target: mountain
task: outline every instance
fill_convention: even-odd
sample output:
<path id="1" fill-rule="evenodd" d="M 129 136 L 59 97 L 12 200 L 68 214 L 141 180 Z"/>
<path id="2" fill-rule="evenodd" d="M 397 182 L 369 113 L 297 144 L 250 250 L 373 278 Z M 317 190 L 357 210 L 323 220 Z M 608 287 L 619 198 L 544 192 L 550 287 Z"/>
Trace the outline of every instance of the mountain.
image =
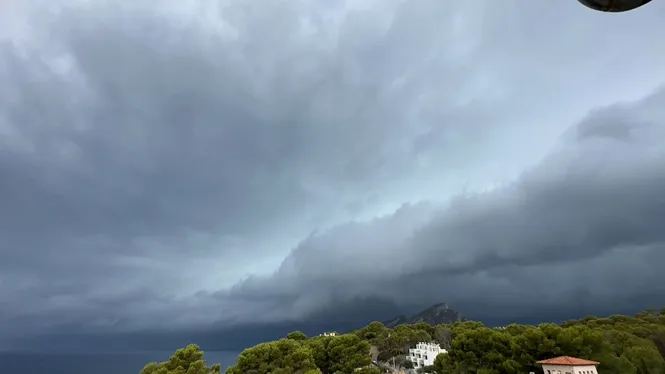
<path id="1" fill-rule="evenodd" d="M 387 327 L 392 327 L 390 328 L 403 324 L 408 324 L 409 319 L 405 316 L 404 315 L 400 315 L 390 320 L 382 322 Z"/>
<path id="2" fill-rule="evenodd" d="M 448 307 L 447 303 L 440 303 L 432 306 L 411 317 L 407 317 L 403 315 L 398 316 L 382 323 L 387 327 L 393 328 L 402 324 L 412 324 L 422 322 L 432 325 L 447 324 L 465 320 L 460 313 Z"/>

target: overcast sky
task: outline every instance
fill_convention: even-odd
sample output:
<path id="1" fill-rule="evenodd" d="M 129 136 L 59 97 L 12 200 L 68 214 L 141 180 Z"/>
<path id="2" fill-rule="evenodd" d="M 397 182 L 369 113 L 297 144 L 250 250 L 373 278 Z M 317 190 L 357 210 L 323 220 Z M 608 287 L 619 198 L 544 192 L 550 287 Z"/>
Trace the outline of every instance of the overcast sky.
<path id="1" fill-rule="evenodd" d="M 665 305 L 665 47 L 665 1 L 657 1 L 625 15 L 590 11 L 576 1 L 306 0 L 115 1 L 99 0 L 1 0 L 0 5 L 0 342 L 4 348 L 16 346 L 16 339 L 70 333 L 93 336 L 115 333 L 213 331 L 260 324 L 296 326 L 338 316 L 346 322 L 363 323 L 402 310 L 444 301 L 467 316 L 483 320 L 546 320 L 552 316 L 578 317 L 587 313 L 608 314 Z"/>

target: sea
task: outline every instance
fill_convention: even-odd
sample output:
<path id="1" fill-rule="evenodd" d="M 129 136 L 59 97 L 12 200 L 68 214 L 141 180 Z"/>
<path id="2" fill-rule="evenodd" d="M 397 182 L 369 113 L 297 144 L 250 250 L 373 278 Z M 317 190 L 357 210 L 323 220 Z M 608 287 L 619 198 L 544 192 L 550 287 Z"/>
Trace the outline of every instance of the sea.
<path id="1" fill-rule="evenodd" d="M 139 351 L 141 352 L 109 353 L 56 353 L 0 352 L 0 374 L 134 374 L 138 374 L 145 364 L 154 361 L 165 361 L 172 355 L 174 351 Z M 234 364 L 240 352 L 220 351 L 205 351 L 204 357 L 209 365 L 216 363 L 222 363 L 222 373 L 225 368 Z"/>

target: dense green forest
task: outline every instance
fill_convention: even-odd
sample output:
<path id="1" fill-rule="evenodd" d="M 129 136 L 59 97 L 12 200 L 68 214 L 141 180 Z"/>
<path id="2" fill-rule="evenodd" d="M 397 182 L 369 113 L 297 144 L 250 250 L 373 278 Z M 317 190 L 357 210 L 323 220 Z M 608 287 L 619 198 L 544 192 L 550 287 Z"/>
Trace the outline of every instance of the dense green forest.
<path id="1" fill-rule="evenodd" d="M 409 348 L 422 341 L 435 341 L 450 352 L 438 356 L 433 367 L 428 368 L 428 372 L 440 374 L 446 373 L 457 374 L 473 373 L 492 374 L 504 374 L 542 372 L 535 361 L 566 355 L 602 362 L 598 368 L 600 374 L 665 374 L 665 308 L 659 311 L 648 310 L 634 316 L 616 315 L 606 318 L 590 316 L 558 325 L 549 323 L 535 326 L 513 324 L 502 328 L 489 328 L 478 322 L 460 322 L 452 324 L 432 326 L 425 323 L 397 326 L 393 330 L 376 321 L 358 330 L 344 335 L 308 337 L 300 332 L 294 332 L 277 341 L 263 343 L 247 349 L 240 354 L 236 364 L 226 369 L 227 374 L 366 374 L 381 373 L 380 369 L 372 366 L 372 354 L 380 362 L 394 361 L 395 365 L 408 368 L 410 363 L 404 359 Z M 194 344 L 176 352 L 170 360 L 162 363 L 149 363 L 140 374 L 212 374 L 221 372 L 219 365 L 206 366 L 202 351 Z"/>

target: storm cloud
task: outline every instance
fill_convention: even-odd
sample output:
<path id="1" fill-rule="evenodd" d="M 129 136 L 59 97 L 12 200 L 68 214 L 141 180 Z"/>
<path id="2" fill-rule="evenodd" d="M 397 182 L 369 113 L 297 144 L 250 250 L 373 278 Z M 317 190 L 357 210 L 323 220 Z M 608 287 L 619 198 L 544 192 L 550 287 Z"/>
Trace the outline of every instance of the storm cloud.
<path id="1" fill-rule="evenodd" d="M 236 1 L 184 2 L 33 0 L 3 3 L 0 24 L 0 325 L 3 346 L 14 347 L 18 338 L 67 332 L 87 336 L 229 330 L 260 324 L 296 327 L 300 324 L 363 323 L 400 310 L 445 301 L 469 317 L 490 321 L 536 320 L 628 311 L 665 304 L 665 95 L 664 4 L 657 2 L 623 15 L 593 12 L 573 2 L 392 0 L 347 2 L 295 1 Z"/>

